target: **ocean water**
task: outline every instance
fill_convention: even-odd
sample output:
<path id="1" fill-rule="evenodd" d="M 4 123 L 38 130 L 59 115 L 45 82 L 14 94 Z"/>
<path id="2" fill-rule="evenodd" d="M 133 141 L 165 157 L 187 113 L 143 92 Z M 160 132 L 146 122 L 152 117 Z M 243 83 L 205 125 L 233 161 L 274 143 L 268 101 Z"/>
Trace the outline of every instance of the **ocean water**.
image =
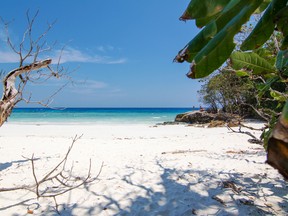
<path id="1" fill-rule="evenodd" d="M 8 122 L 12 123 L 39 124 L 107 124 L 154 124 L 161 123 L 169 121 L 174 121 L 177 114 L 187 112 L 193 110 L 197 110 L 197 108 L 129 108 L 70 108 L 60 109 L 38 108 L 15 108 L 12 113 L 9 119 L 8 117 Z"/>

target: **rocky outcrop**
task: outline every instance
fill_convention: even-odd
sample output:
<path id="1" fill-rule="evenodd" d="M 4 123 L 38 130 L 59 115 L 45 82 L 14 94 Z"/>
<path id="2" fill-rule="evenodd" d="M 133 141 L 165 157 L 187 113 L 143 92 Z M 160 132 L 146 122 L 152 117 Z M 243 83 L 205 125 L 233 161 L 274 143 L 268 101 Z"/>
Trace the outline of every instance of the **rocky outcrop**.
<path id="1" fill-rule="evenodd" d="M 191 124 L 204 124 L 209 123 L 215 118 L 214 114 L 211 114 L 206 112 L 194 111 L 195 112 L 190 112 L 182 114 L 178 114 L 175 119 L 175 122 L 183 122 Z"/>
<path id="2" fill-rule="evenodd" d="M 175 119 L 175 122 L 184 122 L 190 124 L 209 124 L 208 127 L 216 127 L 223 126 L 227 124 L 233 125 L 234 126 L 238 125 L 239 120 L 239 116 L 229 114 L 225 113 L 219 113 L 213 114 L 215 113 L 209 113 L 205 111 L 194 111 L 192 112 L 185 113 L 181 114 L 178 114 Z M 230 123 L 234 122 L 233 123 L 233 124 Z"/>

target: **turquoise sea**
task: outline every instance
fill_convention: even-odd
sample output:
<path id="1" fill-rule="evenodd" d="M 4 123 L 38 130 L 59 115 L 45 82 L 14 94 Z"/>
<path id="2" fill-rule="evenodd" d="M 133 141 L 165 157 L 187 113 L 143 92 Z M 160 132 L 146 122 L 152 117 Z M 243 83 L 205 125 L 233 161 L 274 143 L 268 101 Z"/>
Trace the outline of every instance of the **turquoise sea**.
<path id="1" fill-rule="evenodd" d="M 38 108 L 15 108 L 12 113 L 9 119 L 8 117 L 8 122 L 12 123 L 39 124 L 55 124 L 53 123 L 62 124 L 129 124 L 152 124 L 161 123 L 169 121 L 174 121 L 177 114 L 182 113 L 193 110 L 197 110 L 199 108 L 70 108 L 60 109 Z"/>

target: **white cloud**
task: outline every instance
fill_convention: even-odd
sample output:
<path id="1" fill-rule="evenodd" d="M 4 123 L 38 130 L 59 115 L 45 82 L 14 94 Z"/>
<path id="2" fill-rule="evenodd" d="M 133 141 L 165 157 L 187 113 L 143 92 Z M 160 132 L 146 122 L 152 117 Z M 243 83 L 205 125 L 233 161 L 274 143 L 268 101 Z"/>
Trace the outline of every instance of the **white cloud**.
<path id="1" fill-rule="evenodd" d="M 89 54 L 82 51 L 70 47 L 66 47 L 63 51 L 59 50 L 54 51 L 51 55 L 43 57 L 43 59 L 52 58 L 54 63 L 56 63 L 59 61 L 59 57 L 61 56 L 60 63 L 75 62 L 89 63 L 104 64 L 122 64 L 128 61 L 124 58 L 113 58 L 113 57 L 94 54 Z M 19 62 L 19 56 L 12 51 L 10 51 L 0 50 L 0 63 L 15 63 Z"/>
<path id="2" fill-rule="evenodd" d="M 76 83 L 68 88 L 69 93 L 72 93 L 76 95 L 85 95 L 85 97 L 90 97 L 94 100 L 96 96 L 103 97 L 108 97 L 121 96 L 123 95 L 123 91 L 121 89 L 113 87 L 108 84 L 104 82 L 93 80 L 78 80 Z"/>
<path id="3" fill-rule="evenodd" d="M 104 46 L 100 46 L 96 48 L 98 49 L 96 50 L 103 52 L 105 52 L 105 47 Z"/>
<path id="4" fill-rule="evenodd" d="M 98 45 L 97 50 L 103 52 L 107 52 L 114 51 L 116 48 L 110 45 L 106 45 L 108 46 L 99 46 Z"/>
<path id="5" fill-rule="evenodd" d="M 19 56 L 13 52 L 11 51 L 1 51 L 0 49 L 0 63 L 14 63 L 19 62 Z"/>
<path id="6" fill-rule="evenodd" d="M 78 62 L 89 63 L 108 64 L 122 64 L 126 62 L 126 59 L 124 58 L 114 58 L 109 56 L 105 56 L 93 54 L 89 54 L 84 52 L 80 50 L 75 49 L 70 47 L 68 47 L 63 50 L 63 51 L 60 50 L 56 51 L 54 59 L 55 59 L 54 63 L 55 61 L 59 61 L 58 60 L 61 55 L 61 58 L 60 63 L 71 62 Z M 103 47 L 101 48 L 100 48 L 97 50 L 102 49 L 106 49 Z"/>
<path id="7" fill-rule="evenodd" d="M 99 90 L 108 88 L 108 84 L 100 81 L 92 80 L 77 80 L 75 83 L 74 81 L 72 87 L 71 85 L 69 91 L 74 93 L 81 94 L 90 94 L 95 92 Z"/>
<path id="8" fill-rule="evenodd" d="M 84 88 L 95 89 L 100 89 L 105 88 L 109 85 L 103 82 L 92 80 L 85 80 L 87 81 L 82 81 L 82 83 L 84 86 Z"/>
<path id="9" fill-rule="evenodd" d="M 5 31 L 0 31 L 0 40 L 4 42 L 6 42 L 7 38 L 7 35 L 3 32 Z"/>

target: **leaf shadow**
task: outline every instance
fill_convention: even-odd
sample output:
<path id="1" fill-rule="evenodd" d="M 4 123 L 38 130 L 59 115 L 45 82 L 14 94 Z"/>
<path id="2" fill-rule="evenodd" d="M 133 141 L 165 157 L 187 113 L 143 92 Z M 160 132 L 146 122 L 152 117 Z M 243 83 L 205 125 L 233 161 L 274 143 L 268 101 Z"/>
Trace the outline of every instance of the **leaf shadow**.
<path id="1" fill-rule="evenodd" d="M 183 216 L 190 215 L 268 215 L 278 215 L 284 212 L 288 212 L 288 208 L 287 199 L 280 199 L 274 203 L 269 203 L 278 197 L 282 198 L 286 196 L 288 192 L 288 188 L 286 182 L 282 179 L 269 179 L 266 174 L 258 174 L 254 176 L 250 174 L 243 174 L 229 171 L 225 172 L 213 173 L 208 170 L 190 169 L 183 170 L 164 166 L 158 161 L 157 165 L 161 171 L 160 176 L 161 180 L 157 185 L 162 187 L 162 190 L 156 190 L 144 184 L 133 181 L 133 175 L 140 172 L 145 176 L 145 171 L 131 167 L 134 171 L 127 175 L 122 177 L 122 181 L 126 184 L 135 188 L 135 191 L 139 190 L 143 192 L 132 199 L 128 190 L 123 196 L 130 200 L 130 206 L 123 206 L 120 200 L 106 194 L 100 194 L 94 191 L 90 191 L 93 195 L 102 197 L 105 201 L 101 203 L 93 209 L 88 212 L 93 215 L 93 211 L 100 208 L 103 215 L 123 216 L 138 215 L 146 216 L 161 215 L 170 216 L 179 215 Z M 230 183 L 240 190 L 235 190 L 231 187 L 227 187 L 225 183 Z"/>

